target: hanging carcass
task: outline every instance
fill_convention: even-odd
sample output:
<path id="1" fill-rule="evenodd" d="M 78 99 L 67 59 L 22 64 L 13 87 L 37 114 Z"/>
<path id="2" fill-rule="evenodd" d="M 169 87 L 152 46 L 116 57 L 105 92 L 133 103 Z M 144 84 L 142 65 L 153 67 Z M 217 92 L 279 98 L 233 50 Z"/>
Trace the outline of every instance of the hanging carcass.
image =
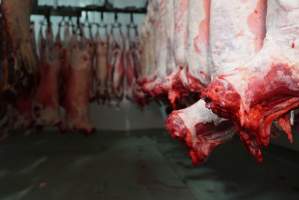
<path id="1" fill-rule="evenodd" d="M 43 30 L 43 26 L 41 24 L 39 35 L 39 64 L 40 80 L 37 89 L 34 101 L 34 109 L 36 125 L 41 126 L 54 126 L 60 124 L 61 120 L 60 114 L 59 93 L 59 87 L 62 62 L 61 61 L 62 48 L 60 34 L 61 25 L 59 25 L 58 32 L 55 39 L 53 33 L 52 24 L 48 24 L 44 34 Z"/>
<path id="2" fill-rule="evenodd" d="M 30 15 L 32 4 L 32 0 L 3 0 L 1 5 L 2 17 L 4 22 L 3 27 L 3 39 L 4 41 L 3 48 L 5 48 L 4 57 L 2 61 L 3 65 L 7 68 L 11 75 L 9 78 L 9 84 L 4 88 L 10 90 L 15 93 L 20 92 L 28 94 L 34 87 L 37 79 L 37 58 L 36 53 L 34 50 L 34 44 L 32 43 L 32 39 L 30 29 Z"/>
<path id="3" fill-rule="evenodd" d="M 92 77 L 92 63 L 93 45 L 90 41 L 85 35 L 82 27 L 79 27 L 79 34 L 73 33 L 69 42 L 69 47 L 68 49 L 70 58 L 68 58 L 69 62 L 67 69 L 68 73 L 65 84 L 65 91 L 63 107 L 64 107 L 66 114 L 62 127 L 62 130 L 77 130 L 82 131 L 87 134 L 92 133 L 94 129 L 90 121 L 89 116 L 89 104 L 91 99 Z"/>
<path id="4" fill-rule="evenodd" d="M 109 39 L 108 35 L 107 26 L 106 24 L 96 24 L 97 28 L 95 36 L 95 61 L 94 65 L 95 71 L 95 87 L 96 93 L 95 91 L 97 102 L 100 104 L 105 103 L 109 98 L 108 88 L 109 66 L 108 59 Z M 101 29 L 100 31 L 101 26 L 104 30 L 104 34 L 102 36 L 101 33 Z"/>
<path id="5" fill-rule="evenodd" d="M 241 138 L 251 154 L 255 156 L 258 161 L 262 161 L 262 155 L 261 148 L 269 145 L 270 141 L 272 121 L 276 120 L 280 124 L 285 131 L 290 141 L 292 141 L 292 136 L 290 124 L 288 116 L 289 111 L 299 106 L 298 95 L 298 42 L 299 24 L 297 18 L 299 15 L 299 1 L 290 1 L 272 0 L 274 1 L 259 0 L 252 7 L 252 11 L 242 18 L 244 12 L 240 11 L 241 15 L 236 16 L 237 20 L 234 22 L 239 22 L 236 27 L 232 27 L 226 20 L 220 18 L 223 14 L 233 16 L 237 9 L 230 6 L 225 6 L 225 1 L 213 1 L 212 11 L 216 11 L 212 14 L 211 31 L 212 38 L 211 43 L 211 56 L 216 68 L 214 74 L 214 79 L 205 92 L 205 96 L 210 108 L 216 113 L 224 117 L 232 119 L 237 124 Z M 257 23 L 258 19 L 265 14 L 267 12 L 266 25 L 260 26 Z M 238 38 L 233 34 L 239 31 Z M 242 3 L 249 5 L 252 1 Z M 260 39 L 261 34 L 265 39 Z M 249 38 L 246 40 L 241 38 Z"/>

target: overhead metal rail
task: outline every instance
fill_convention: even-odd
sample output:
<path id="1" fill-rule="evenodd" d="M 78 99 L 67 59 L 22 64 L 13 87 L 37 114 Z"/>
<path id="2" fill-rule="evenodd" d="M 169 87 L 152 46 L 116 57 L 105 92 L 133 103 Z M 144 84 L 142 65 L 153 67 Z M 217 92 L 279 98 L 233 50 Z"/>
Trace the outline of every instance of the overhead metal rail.
<path id="1" fill-rule="evenodd" d="M 114 13 L 138 14 L 143 14 L 147 13 L 147 5 L 143 8 L 132 7 L 118 8 L 114 7 L 108 0 L 106 0 L 104 4 L 99 6 L 100 5 L 89 5 L 84 7 L 62 6 L 39 6 L 37 2 L 37 0 L 34 0 L 34 5 L 32 10 L 32 14 L 35 15 L 56 16 L 66 16 L 64 17 L 70 16 L 79 17 L 81 16 L 83 12 L 87 12 Z"/>

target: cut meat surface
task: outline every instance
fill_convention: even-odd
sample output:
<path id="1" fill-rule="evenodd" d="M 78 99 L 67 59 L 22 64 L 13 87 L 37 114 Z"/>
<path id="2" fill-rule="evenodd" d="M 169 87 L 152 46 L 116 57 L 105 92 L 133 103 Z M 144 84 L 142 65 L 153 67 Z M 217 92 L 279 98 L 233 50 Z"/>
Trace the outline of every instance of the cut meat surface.
<path id="1" fill-rule="evenodd" d="M 230 121 L 226 120 L 220 118 L 216 115 L 210 110 L 205 107 L 205 103 L 203 100 L 199 100 L 198 102 L 189 107 L 185 109 L 175 111 L 171 113 L 166 122 L 167 130 L 171 133 L 173 137 L 177 137 L 182 140 L 184 140 L 190 149 L 190 155 L 194 164 L 202 164 L 206 160 L 213 150 L 214 148 L 230 139 L 234 134 L 233 125 Z"/>
<path id="2" fill-rule="evenodd" d="M 202 164 L 216 147 L 231 138 L 235 133 L 231 130 L 233 126 L 231 122 L 220 118 L 205 106 L 205 102 L 203 100 L 199 100 L 198 102 L 184 109 L 175 111 L 171 113 L 166 122 L 166 126 L 170 134 L 185 141 L 190 150 L 190 156 L 194 164 Z M 181 71 L 186 75 L 185 79 L 188 80 L 183 82 L 183 89 L 178 89 L 175 91 L 180 92 L 185 91 L 188 96 L 191 92 L 200 93 L 204 88 L 210 79 L 208 56 L 210 11 L 210 0 L 203 0 L 199 1 L 189 0 L 188 12 L 188 27 L 185 29 L 188 30 L 188 48 L 184 47 L 184 54 L 186 54 L 187 70 Z M 177 83 L 181 80 L 179 76 L 174 76 L 171 80 L 178 80 Z M 183 94 L 173 95 L 177 97 Z"/>
<path id="3" fill-rule="evenodd" d="M 268 1 L 267 16 L 267 32 L 264 44 L 254 57 L 249 56 L 249 60 L 243 57 L 242 49 L 238 48 L 238 60 L 243 60 L 245 63 L 234 63 L 234 56 L 226 56 L 220 52 L 225 52 L 225 48 L 232 45 L 222 45 L 222 48 L 214 48 L 213 61 L 222 65 L 221 61 L 232 58 L 231 62 L 225 62 L 230 66 L 227 70 L 219 68 L 216 78 L 207 89 L 206 94 L 210 102 L 209 106 L 218 114 L 224 117 L 231 118 L 238 124 L 241 138 L 245 143 L 250 152 L 256 157 L 258 161 L 262 161 L 261 146 L 269 146 L 270 136 L 270 129 L 273 121 L 276 119 L 286 132 L 290 140 L 289 122 L 285 120 L 285 115 L 291 110 L 297 108 L 299 104 L 298 91 L 298 53 L 297 40 L 299 33 L 299 24 L 297 19 L 299 15 L 299 2 L 275 0 Z M 259 27 L 256 20 L 252 20 L 253 15 L 249 15 L 248 22 L 251 32 L 245 32 L 255 35 L 255 43 L 246 45 L 246 49 L 259 49 L 262 43 L 259 38 L 263 35 L 262 31 L 256 31 L 265 29 Z M 265 6 L 263 1 L 258 1 L 254 12 L 259 13 L 260 10 L 264 10 Z"/>
<path id="4" fill-rule="evenodd" d="M 233 1 L 231 5 L 227 5 L 227 1 L 222 0 L 218 1 L 212 1 L 211 6 L 211 16 L 210 43 L 211 55 L 210 53 L 212 82 L 206 90 L 206 94 L 212 102 L 208 105 L 213 111 L 223 117 L 232 119 L 234 122 L 239 117 L 232 118 L 233 113 L 238 113 L 238 103 L 240 103 L 240 94 L 233 92 L 235 86 L 239 87 L 243 84 L 241 72 L 246 70 L 245 63 L 250 61 L 259 51 L 263 43 L 265 32 L 265 27 L 266 11 L 267 4 L 266 0 L 244 1 Z M 256 148 L 258 145 L 255 139 L 255 135 L 242 130 L 238 130 L 240 134 L 241 139 L 245 144 L 251 154 L 252 153 L 261 162 L 261 150 Z M 227 84 L 223 85 L 219 80 L 226 74 L 234 73 L 235 68 L 239 68 L 238 74 L 233 81 L 235 85 Z M 216 95 L 213 95 L 213 91 L 217 91 L 221 99 L 216 99 Z M 224 107 L 231 111 L 226 114 Z M 224 20 L 223 16 L 227 16 Z M 229 108 L 225 107 L 229 104 Z"/>

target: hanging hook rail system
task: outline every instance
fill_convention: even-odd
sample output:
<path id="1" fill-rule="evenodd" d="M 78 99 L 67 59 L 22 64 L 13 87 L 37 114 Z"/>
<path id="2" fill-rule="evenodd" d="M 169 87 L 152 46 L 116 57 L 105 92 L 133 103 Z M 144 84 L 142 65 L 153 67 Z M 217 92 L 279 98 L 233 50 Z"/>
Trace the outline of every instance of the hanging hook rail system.
<path id="1" fill-rule="evenodd" d="M 147 13 L 147 9 L 146 7 L 142 8 L 133 7 L 117 8 L 112 5 L 108 0 L 105 0 L 104 4 L 99 6 L 97 5 L 90 5 L 83 7 L 63 6 L 55 5 L 55 7 L 51 6 L 39 6 L 37 2 L 37 0 L 34 0 L 34 5 L 32 11 L 32 15 L 43 15 L 47 17 L 45 18 L 49 18 L 51 16 L 67 16 L 80 17 L 82 14 L 82 12 L 97 12 L 104 13 L 102 12 L 115 13 L 124 13 L 133 15 L 134 14 L 143 14 Z"/>

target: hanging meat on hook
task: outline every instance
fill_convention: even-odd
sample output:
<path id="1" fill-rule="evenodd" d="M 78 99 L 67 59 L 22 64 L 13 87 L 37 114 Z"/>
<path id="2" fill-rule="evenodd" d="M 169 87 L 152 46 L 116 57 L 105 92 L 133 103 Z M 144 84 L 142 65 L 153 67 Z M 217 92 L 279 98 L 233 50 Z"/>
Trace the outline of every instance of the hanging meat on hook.
<path id="1" fill-rule="evenodd" d="M 83 31 L 82 33 L 89 48 L 91 63 L 91 75 L 90 80 L 91 78 L 91 84 L 89 90 L 89 94 L 90 102 L 93 102 L 96 98 L 96 92 L 93 86 L 94 82 L 95 78 L 96 80 L 95 67 L 96 47 L 95 36 L 94 38 L 93 30 L 93 26 L 88 17 L 89 16 L 87 12 L 86 15 L 85 22 L 81 25 L 83 29 L 81 30 Z"/>
<path id="2" fill-rule="evenodd" d="M 209 156 L 216 147 L 226 142 L 233 137 L 234 133 L 233 123 L 231 121 L 220 118 L 210 110 L 205 107 L 205 103 L 203 100 L 199 100 L 199 101 L 192 105 L 184 109 L 175 111 L 167 118 L 166 122 L 166 126 L 169 133 L 175 138 L 177 138 L 185 142 L 190 149 L 189 154 L 192 160 L 193 164 L 201 164 L 206 161 Z"/>
<path id="3" fill-rule="evenodd" d="M 37 90 L 35 98 L 35 104 L 34 109 L 35 115 L 36 125 L 41 126 L 53 126 L 58 125 L 61 121 L 60 116 L 59 93 L 59 82 L 61 70 L 61 56 L 62 50 L 61 45 L 60 30 L 61 26 L 59 26 L 58 31 L 55 39 L 53 33 L 52 24 L 48 24 L 44 36 L 43 30 L 43 26 L 41 26 L 39 35 L 40 39 L 39 50 L 40 81 Z"/>
<path id="4" fill-rule="evenodd" d="M 149 12 L 145 22 L 145 29 L 150 29 L 142 32 L 146 32 L 148 43 L 144 50 L 148 57 L 146 58 L 153 67 L 145 67 L 148 68 L 153 68 L 152 70 L 148 69 L 149 76 L 145 77 L 143 81 L 143 88 L 145 92 L 158 99 L 167 99 L 174 109 L 179 105 L 190 100 L 194 103 L 194 99 L 189 96 L 189 88 L 186 87 L 187 83 L 186 73 L 187 59 L 186 59 L 188 43 L 188 10 L 189 0 L 172 1 L 163 1 L 157 0 L 151 2 L 149 5 Z"/>
<path id="5" fill-rule="evenodd" d="M 60 81 L 59 85 L 60 87 L 59 93 L 60 105 L 64 107 L 65 105 L 64 106 L 65 101 L 64 101 L 67 88 L 66 84 L 68 81 L 70 66 L 71 54 L 72 44 L 71 40 L 73 34 L 76 34 L 75 31 L 74 25 L 73 25 L 70 17 L 68 21 L 65 21 L 64 17 L 60 23 L 62 27 L 64 28 L 59 30 L 63 33 L 59 33 L 63 39 L 61 43 L 62 47 L 60 59 L 61 61 L 61 70 Z"/>
<path id="6" fill-rule="evenodd" d="M 125 74 L 124 57 L 124 36 L 121 29 L 121 24 L 116 21 L 112 26 L 111 31 L 109 38 L 109 57 L 108 85 L 108 89 L 111 99 L 112 100 L 113 100 L 118 104 L 123 100 L 124 94 L 124 78 Z M 119 30 L 118 31 L 118 35 L 116 35 L 115 29 Z M 111 85 L 109 85 L 110 82 Z"/>
<path id="7" fill-rule="evenodd" d="M 127 99 L 132 101 L 134 100 L 133 95 L 133 85 L 136 84 L 137 74 L 137 69 L 139 66 L 139 50 L 137 38 L 138 38 L 137 29 L 136 25 L 132 24 L 131 24 L 127 26 L 127 32 L 125 40 L 125 51 L 124 49 L 125 59 L 125 95 Z M 132 36 L 131 30 L 135 30 L 134 36 Z"/>
<path id="8" fill-rule="evenodd" d="M 233 123 L 228 120 L 220 118 L 205 106 L 205 103 L 202 99 L 192 105 L 184 109 L 173 111 L 166 120 L 166 126 L 168 131 L 173 137 L 178 138 L 186 142 L 187 145 L 190 149 L 189 153 L 192 160 L 193 164 L 200 164 L 205 161 L 216 147 L 230 139 L 234 134 Z M 187 69 L 187 81 L 185 87 L 191 92 L 201 93 L 209 79 L 208 46 L 209 34 L 207 30 L 209 29 L 210 0 L 189 0 L 188 15 L 188 38 L 189 44 L 187 50 L 181 49 L 181 54 L 185 54 L 186 57 L 184 62 L 188 62 Z M 181 56 L 181 60 L 183 61 L 184 56 Z"/>
<path id="9" fill-rule="evenodd" d="M 101 24 L 97 24 L 97 29 L 95 37 L 96 52 L 95 57 L 95 71 L 96 75 L 95 80 L 95 86 L 97 102 L 100 103 L 104 103 L 109 99 L 108 86 L 108 40 L 107 25 L 101 26 L 99 25 Z M 104 28 L 105 35 L 103 36 L 100 35 L 100 27 Z"/>
<path id="10" fill-rule="evenodd" d="M 144 92 L 158 99 L 168 95 L 169 87 L 169 83 L 171 83 L 167 81 L 167 68 L 172 69 L 170 72 L 174 71 L 175 66 L 173 62 L 173 65 L 169 66 L 171 63 L 166 61 L 168 61 L 168 53 L 174 50 L 166 48 L 173 42 L 172 38 L 166 38 L 171 35 L 165 34 L 175 31 L 170 27 L 174 28 L 173 15 L 171 16 L 172 11 L 173 13 L 173 1 L 162 1 L 158 0 L 156 1 L 152 1 L 149 5 L 149 12 L 147 17 L 145 20 L 144 29 L 146 29 L 141 31 L 146 35 L 144 43 L 144 49 L 146 68 L 147 69 L 143 78 L 143 80 L 138 80 L 142 85 Z M 174 61 L 170 59 L 170 61 Z"/>
<path id="11" fill-rule="evenodd" d="M 148 19 L 150 15 L 147 15 L 144 24 L 141 26 L 139 32 L 142 34 L 139 34 L 138 41 L 139 44 L 136 50 L 139 54 L 139 64 L 136 69 L 137 77 L 136 82 L 137 83 L 133 85 L 133 94 L 135 102 L 143 107 L 149 103 L 151 99 L 151 95 L 144 90 L 144 85 L 148 81 L 153 77 L 151 73 L 149 71 L 153 69 L 153 64 L 152 60 L 153 61 L 150 57 L 150 56 L 153 51 L 149 46 L 154 44 L 150 42 L 152 38 L 150 33 L 151 29 L 148 29 L 149 25 L 149 21 Z"/>
<path id="12" fill-rule="evenodd" d="M 34 122 L 33 105 L 33 96 L 32 92 L 27 92 L 18 91 L 18 93 L 15 93 L 15 89 L 12 84 L 13 80 L 15 71 L 11 66 L 15 62 L 12 60 L 8 61 L 7 58 L 10 46 L 9 41 L 4 36 L 5 40 L 1 40 L 5 43 L 2 47 L 2 52 L 4 52 L 4 57 L 2 65 L 4 67 L 3 76 L 4 77 L 3 92 L 1 97 L 2 105 L 5 109 L 3 110 L 6 111 L 3 116 L 5 122 L 1 128 L 4 135 L 7 130 L 26 130 L 30 131 L 34 127 L 35 121 Z M 32 44 L 33 50 L 35 54 L 36 52 L 35 32 L 34 30 L 35 26 L 34 22 L 30 22 L 30 37 L 28 38 Z M 3 30 L 2 34 L 7 34 L 7 32 Z"/>
<path id="13" fill-rule="evenodd" d="M 32 0 L 3 0 L 1 6 L 3 17 L 4 23 L 5 39 L 7 43 L 6 61 L 9 66 L 8 67 L 13 69 L 14 73 L 10 83 L 17 91 L 27 93 L 33 88 L 36 81 L 37 75 L 37 59 L 36 55 L 31 38 L 30 29 L 30 15 L 32 4 Z"/>
<path id="14" fill-rule="evenodd" d="M 208 83 L 209 78 L 213 79 L 217 70 L 230 71 L 230 67 L 234 64 L 230 62 L 237 62 L 236 66 L 251 59 L 259 50 L 264 37 L 265 31 L 263 28 L 265 25 L 265 1 L 256 0 L 256 1 L 241 2 L 237 0 L 228 6 L 225 1 L 212 1 L 212 7 L 211 12 L 212 19 L 211 23 L 207 23 L 204 16 L 201 17 L 202 21 L 198 21 L 198 25 L 194 36 L 194 31 L 189 31 L 190 36 L 193 36 L 188 40 L 193 41 L 189 48 L 189 72 L 188 76 L 193 76 L 189 79 L 190 87 L 193 86 L 193 80 L 199 81 L 205 85 Z M 214 147 L 226 141 L 231 135 L 232 131 L 230 130 L 233 124 L 229 121 L 222 120 L 226 125 L 219 130 L 217 123 L 213 122 L 216 116 L 209 111 L 210 114 L 204 112 L 202 99 L 199 102 L 184 110 L 176 111 L 170 115 L 167 122 L 167 126 L 171 133 L 180 137 L 188 141 L 194 141 L 200 146 L 190 151 L 193 162 L 197 162 L 201 163 L 207 156 Z M 219 111 L 215 113 L 219 114 L 226 102 L 235 98 L 231 93 L 224 93 L 229 91 L 229 86 L 227 90 L 220 95 L 222 99 L 219 103 Z M 210 7 L 205 5 L 208 1 L 202 1 L 201 9 L 196 9 L 196 16 L 200 17 L 201 13 L 208 13 L 206 8 Z M 211 42 L 211 53 L 212 62 L 210 66 L 207 60 L 208 53 L 206 46 L 210 40 Z M 213 92 L 209 87 L 217 86 L 212 83 L 207 89 L 205 88 L 200 92 L 204 94 Z M 248 19 L 252 19 L 253 27 L 256 32 L 250 32 L 250 25 L 246 23 Z M 212 134 L 207 135 L 205 130 L 212 129 L 213 123 L 219 131 L 208 131 Z M 259 160 L 260 154 L 255 147 L 250 152 L 254 154 Z M 207 33 L 205 24 L 210 24 L 211 34 Z M 230 119 L 229 115 L 219 115 Z M 196 138 L 200 138 L 201 143 L 196 142 Z M 245 143 L 247 147 L 255 143 Z M 196 7 L 197 4 L 193 3 L 191 9 Z M 228 16 L 228 19 L 223 19 L 223 15 Z M 241 84 L 241 81 L 236 81 L 233 83 Z M 210 115 L 211 119 L 205 121 Z M 205 74 L 209 75 L 206 80 Z M 211 100 L 205 98 L 206 102 Z M 223 30 L 227 29 L 224 35 Z M 202 10 L 199 14 L 197 10 Z M 206 73 L 200 73 L 201 70 Z M 202 65 L 206 63 L 209 65 Z M 215 90 L 220 89 L 216 87 Z"/>
<path id="15" fill-rule="evenodd" d="M 216 13 L 212 24 L 215 24 L 215 28 L 210 31 L 213 36 L 214 45 L 211 46 L 212 51 L 213 61 L 216 67 L 215 74 L 215 78 L 208 88 L 205 94 L 209 103 L 210 108 L 216 113 L 222 116 L 233 119 L 238 126 L 241 138 L 252 155 L 259 161 L 263 160 L 261 148 L 266 147 L 270 144 L 271 128 L 272 123 L 275 119 L 283 127 L 290 141 L 292 141 L 292 134 L 290 128 L 290 124 L 286 117 L 289 111 L 299 106 L 298 91 L 298 47 L 299 25 L 298 21 L 299 11 L 299 1 L 286 1 L 278 0 L 268 1 L 268 5 L 266 8 L 266 1 L 261 0 L 255 6 L 254 11 L 244 19 L 241 23 L 248 25 L 247 35 L 252 35 L 252 39 L 248 42 L 241 41 L 244 48 L 236 46 L 234 40 L 230 39 L 229 34 L 232 29 L 223 21 L 219 23 L 220 13 Z M 256 19 L 260 16 L 267 11 L 266 26 L 261 27 L 256 25 Z M 243 59 L 244 51 L 241 49 L 254 49 L 254 57 L 247 54 L 248 59 Z M 223 7 L 215 2 L 214 8 L 218 10 L 223 10 Z M 258 39 L 260 35 L 265 35 L 265 30 L 267 30 L 265 40 Z M 219 35 L 219 31 L 227 30 L 230 30 L 224 34 Z M 238 60 L 243 62 L 235 63 L 236 55 Z M 224 10 L 230 11 L 228 7 Z M 226 61 L 224 66 L 222 61 Z M 229 52 L 229 55 L 223 52 Z"/>
<path id="16" fill-rule="evenodd" d="M 66 84 L 66 89 L 64 99 L 64 107 L 66 114 L 64 122 L 62 126 L 62 131 L 69 130 L 77 130 L 82 131 L 86 134 L 91 134 L 94 130 L 89 118 L 90 89 L 92 88 L 92 56 L 93 46 L 89 42 L 84 33 L 81 26 L 79 29 L 80 35 L 73 34 L 70 41 L 70 66 L 68 70 L 69 74 L 65 84 Z"/>

